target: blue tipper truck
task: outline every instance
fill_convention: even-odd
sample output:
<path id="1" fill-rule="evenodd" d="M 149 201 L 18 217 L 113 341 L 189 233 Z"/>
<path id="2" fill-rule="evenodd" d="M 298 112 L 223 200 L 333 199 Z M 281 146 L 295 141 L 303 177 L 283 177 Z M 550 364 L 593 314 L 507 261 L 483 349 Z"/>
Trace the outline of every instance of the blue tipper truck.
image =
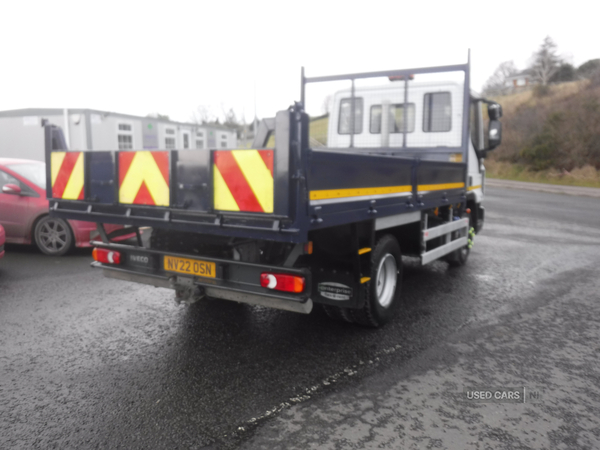
<path id="1" fill-rule="evenodd" d="M 440 259 L 459 266 L 466 263 L 475 234 L 483 227 L 484 211 L 482 205 L 485 177 L 483 161 L 487 152 L 500 144 L 502 108 L 496 103 L 483 99 L 469 89 L 469 64 L 319 77 L 302 76 L 301 101 L 260 123 L 251 149 L 78 151 L 67 150 L 59 128 L 46 124 L 47 191 L 52 217 L 98 222 L 100 241 L 94 241 L 92 267 L 103 271 L 106 277 L 175 289 L 176 300 L 192 303 L 205 297 L 235 301 L 309 314 L 317 302 L 332 318 L 376 328 L 389 320 L 401 302 L 402 255 L 418 257 L 422 265 Z M 305 111 L 306 87 L 315 83 L 343 82 L 348 86 L 331 96 L 326 138 L 310 136 L 311 120 Z M 113 244 L 101 223 L 129 225 L 118 233 L 138 233 L 136 245 Z M 151 228 L 151 239 L 141 239 L 139 229 Z M 366 81 L 384 79 L 385 83 L 369 85 Z M 489 119 L 484 122 L 484 106 Z"/>

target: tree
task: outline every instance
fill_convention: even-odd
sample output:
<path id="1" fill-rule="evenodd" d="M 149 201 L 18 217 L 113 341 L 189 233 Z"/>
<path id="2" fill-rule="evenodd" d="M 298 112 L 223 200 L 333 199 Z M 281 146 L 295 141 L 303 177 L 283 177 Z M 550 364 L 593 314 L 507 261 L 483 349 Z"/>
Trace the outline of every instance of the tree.
<path id="1" fill-rule="evenodd" d="M 222 104 L 221 106 L 222 110 L 224 119 L 223 124 L 224 125 L 232 129 L 236 130 L 238 138 L 241 138 L 245 131 L 245 120 L 240 121 L 237 116 L 233 108 L 226 109 Z"/>
<path id="2" fill-rule="evenodd" d="M 577 68 L 577 75 L 581 78 L 589 78 L 596 72 L 600 71 L 600 59 L 593 59 L 584 63 Z"/>
<path id="3" fill-rule="evenodd" d="M 535 78 L 543 85 L 547 85 L 552 77 L 559 69 L 563 61 L 557 54 L 557 46 L 551 38 L 548 35 L 544 40 L 539 49 L 539 50 L 532 55 L 530 69 Z"/>
<path id="4" fill-rule="evenodd" d="M 332 95 L 327 95 L 323 100 L 323 102 L 321 108 L 323 114 L 329 114 L 332 102 Z"/>
<path id="5" fill-rule="evenodd" d="M 234 127 L 236 127 L 241 124 L 238 120 L 235 112 L 233 108 L 229 108 L 229 110 L 225 110 L 227 109 L 222 105 L 222 111 L 224 119 L 223 124 L 227 126 Z"/>
<path id="6" fill-rule="evenodd" d="M 212 110 L 209 106 L 203 105 L 199 105 L 194 113 L 193 112 L 190 120 L 194 123 L 199 124 L 206 124 L 215 121 L 216 117 Z"/>
<path id="7" fill-rule="evenodd" d="M 507 93 L 510 88 L 506 82 L 508 77 L 515 75 L 518 71 L 513 60 L 503 62 L 498 66 L 494 72 L 486 82 L 483 87 L 483 91 L 484 95 L 501 95 Z"/>
<path id="8" fill-rule="evenodd" d="M 575 70 L 574 66 L 569 63 L 562 63 L 558 68 L 558 69 L 552 76 L 549 81 L 552 83 L 559 83 L 571 81 L 575 80 Z"/>

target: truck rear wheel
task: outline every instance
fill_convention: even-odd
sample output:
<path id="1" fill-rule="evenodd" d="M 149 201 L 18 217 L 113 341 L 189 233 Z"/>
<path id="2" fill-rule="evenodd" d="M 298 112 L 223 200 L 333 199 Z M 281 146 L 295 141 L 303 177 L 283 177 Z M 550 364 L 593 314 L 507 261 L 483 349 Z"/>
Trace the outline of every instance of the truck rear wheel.
<path id="1" fill-rule="evenodd" d="M 365 290 L 365 302 L 363 308 L 350 310 L 351 315 L 355 322 L 361 325 L 373 327 L 379 327 L 391 319 L 400 302 L 400 287 L 402 279 L 402 262 L 400 246 L 393 235 L 383 235 L 378 241 L 371 254 L 371 267 L 370 280 Z"/>

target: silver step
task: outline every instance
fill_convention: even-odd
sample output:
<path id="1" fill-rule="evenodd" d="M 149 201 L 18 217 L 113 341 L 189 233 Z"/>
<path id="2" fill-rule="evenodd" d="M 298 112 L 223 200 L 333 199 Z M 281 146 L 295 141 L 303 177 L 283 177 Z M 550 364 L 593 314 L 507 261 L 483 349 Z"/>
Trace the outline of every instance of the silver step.
<path id="1" fill-rule="evenodd" d="M 422 242 L 424 243 L 432 239 L 442 236 L 446 236 L 446 241 L 447 243 L 432 250 L 421 253 L 420 257 L 422 266 L 438 259 L 468 244 L 468 235 L 469 219 L 467 218 L 462 219 L 446 223 L 435 227 L 422 230 Z M 463 231 L 460 238 L 451 241 L 451 233 L 459 230 Z"/>

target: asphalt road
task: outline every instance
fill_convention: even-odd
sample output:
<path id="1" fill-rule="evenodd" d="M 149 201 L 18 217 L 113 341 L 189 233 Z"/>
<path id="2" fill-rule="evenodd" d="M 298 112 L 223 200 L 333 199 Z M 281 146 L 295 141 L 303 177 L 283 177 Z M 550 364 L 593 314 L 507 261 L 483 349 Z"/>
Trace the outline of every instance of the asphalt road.
<path id="1" fill-rule="evenodd" d="M 487 220 L 465 267 L 451 270 L 441 261 L 422 268 L 407 259 L 402 287 L 405 304 L 392 323 L 377 331 L 330 321 L 319 311 L 307 316 L 226 302 L 202 302 L 191 307 L 175 305 L 171 291 L 106 279 L 89 267 L 90 253 L 87 249 L 63 258 L 46 257 L 29 248 L 10 247 L 0 265 L 0 448 L 497 448 L 600 448 L 600 246 L 600 199 L 491 188 L 486 197 Z M 535 404 L 495 404 L 470 402 L 462 391 L 468 387 L 520 387 L 543 392 Z"/>

